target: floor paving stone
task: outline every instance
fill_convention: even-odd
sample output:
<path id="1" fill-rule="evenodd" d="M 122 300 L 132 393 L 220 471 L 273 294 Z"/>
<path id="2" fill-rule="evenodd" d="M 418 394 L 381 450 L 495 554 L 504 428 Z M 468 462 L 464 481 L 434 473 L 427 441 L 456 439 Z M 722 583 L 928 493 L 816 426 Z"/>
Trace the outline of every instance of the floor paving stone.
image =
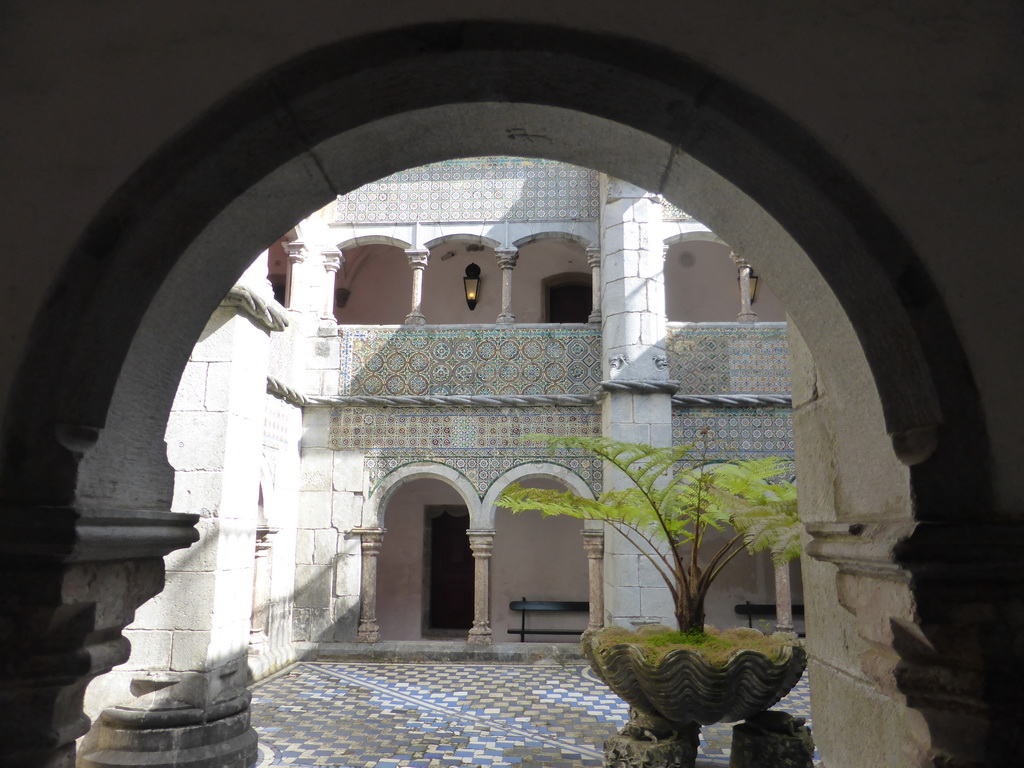
<path id="1" fill-rule="evenodd" d="M 586 664 L 376 663 L 301 662 L 254 686 L 252 722 L 260 737 L 260 767 L 289 766 L 300 768 L 445 768 L 449 766 L 485 766 L 489 768 L 601 768 L 604 741 L 626 723 L 628 707 L 597 680 Z M 702 728 L 702 743 L 697 766 L 728 766 L 732 725 L 721 725 Z M 810 719 L 809 696 L 805 678 L 776 708 Z"/>

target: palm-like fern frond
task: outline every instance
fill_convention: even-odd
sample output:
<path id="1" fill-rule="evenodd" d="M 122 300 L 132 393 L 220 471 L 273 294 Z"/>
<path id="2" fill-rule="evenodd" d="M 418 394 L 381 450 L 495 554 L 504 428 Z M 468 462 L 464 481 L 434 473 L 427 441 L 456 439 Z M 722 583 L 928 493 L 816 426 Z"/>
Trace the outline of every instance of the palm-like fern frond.
<path id="1" fill-rule="evenodd" d="M 538 510 L 543 514 L 605 521 L 616 527 L 657 569 L 673 597 L 680 630 L 703 627 L 703 600 L 712 581 L 745 546 L 751 552 L 769 549 L 778 563 L 799 554 L 799 525 L 795 518 L 796 498 L 795 485 L 780 479 L 793 471 L 791 462 L 772 457 L 717 464 L 702 446 L 687 445 L 662 448 L 601 438 L 529 436 L 525 439 L 546 443 L 554 453 L 586 452 L 616 467 L 629 481 L 629 487 L 606 491 L 599 500 L 586 499 L 564 491 L 523 488 L 517 484 L 507 488 L 497 504 L 514 512 Z M 731 527 L 738 531 L 704 561 L 698 556 L 708 528 L 720 530 Z M 796 529 L 787 529 L 795 521 Z"/>

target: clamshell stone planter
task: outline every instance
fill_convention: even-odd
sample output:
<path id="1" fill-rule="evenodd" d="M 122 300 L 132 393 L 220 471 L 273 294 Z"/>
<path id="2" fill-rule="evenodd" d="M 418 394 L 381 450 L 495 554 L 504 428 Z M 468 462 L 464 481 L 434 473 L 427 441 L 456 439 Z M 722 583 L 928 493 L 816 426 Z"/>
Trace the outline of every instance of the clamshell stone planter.
<path id="1" fill-rule="evenodd" d="M 639 714 L 682 726 L 694 723 L 702 725 L 743 720 L 770 708 L 786 695 L 799 680 L 806 666 L 806 651 L 798 645 L 786 646 L 779 661 L 751 649 L 737 651 L 723 667 L 713 666 L 697 653 L 686 649 L 673 650 L 658 662 L 649 662 L 639 644 L 626 642 L 601 647 L 599 631 L 583 635 L 582 649 L 596 675 Z"/>

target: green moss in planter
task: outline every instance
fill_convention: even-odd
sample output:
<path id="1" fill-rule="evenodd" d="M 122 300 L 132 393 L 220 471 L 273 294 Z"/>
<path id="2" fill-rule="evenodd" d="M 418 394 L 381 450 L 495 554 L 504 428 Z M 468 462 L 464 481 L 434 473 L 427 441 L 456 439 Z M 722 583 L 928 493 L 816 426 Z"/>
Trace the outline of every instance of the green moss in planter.
<path id="1" fill-rule="evenodd" d="M 739 628 L 721 631 L 708 627 L 702 632 L 696 631 L 680 632 L 660 625 L 641 628 L 637 633 L 620 627 L 608 627 L 599 634 L 599 645 L 603 649 L 622 643 L 634 643 L 642 647 L 645 657 L 650 661 L 656 663 L 673 650 L 686 648 L 697 653 L 715 667 L 724 667 L 735 653 L 742 650 L 755 650 L 778 662 L 782 655 L 782 649 L 793 644 L 793 635 L 767 635 L 755 629 Z"/>

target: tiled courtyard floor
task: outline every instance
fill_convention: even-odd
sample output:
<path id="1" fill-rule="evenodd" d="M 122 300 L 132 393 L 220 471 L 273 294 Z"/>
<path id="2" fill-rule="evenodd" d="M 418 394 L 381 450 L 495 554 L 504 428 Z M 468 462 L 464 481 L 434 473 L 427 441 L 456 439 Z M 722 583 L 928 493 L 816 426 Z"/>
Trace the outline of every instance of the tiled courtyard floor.
<path id="1" fill-rule="evenodd" d="M 626 706 L 598 681 L 585 664 L 371 663 L 302 662 L 253 687 L 253 723 L 260 737 L 260 767 L 281 765 L 341 768 L 438 768 L 450 766 L 487 766 L 493 768 L 599 768 L 602 764 L 602 742 L 626 722 Z M 705 726 L 698 766 L 727 766 L 732 726 Z M 775 708 L 809 718 L 808 692 L 805 679 Z"/>

